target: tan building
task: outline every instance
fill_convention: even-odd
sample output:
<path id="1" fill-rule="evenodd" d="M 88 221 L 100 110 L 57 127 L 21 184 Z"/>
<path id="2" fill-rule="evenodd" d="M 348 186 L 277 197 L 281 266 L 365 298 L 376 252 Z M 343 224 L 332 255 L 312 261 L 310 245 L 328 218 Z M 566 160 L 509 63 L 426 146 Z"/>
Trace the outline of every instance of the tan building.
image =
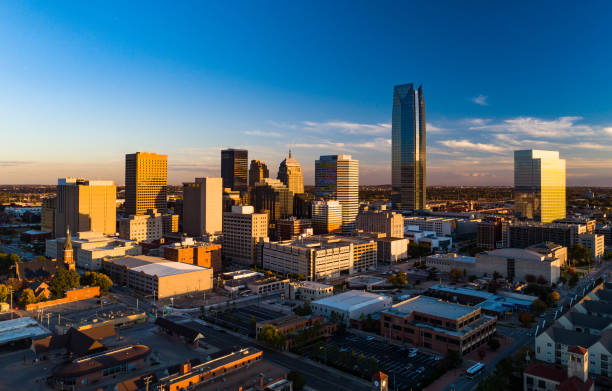
<path id="1" fill-rule="evenodd" d="M 249 187 L 254 186 L 265 178 L 269 178 L 269 171 L 265 163 L 261 161 L 257 160 L 251 160 L 249 172 Z"/>
<path id="2" fill-rule="evenodd" d="M 277 229 L 276 224 L 280 218 L 291 216 L 293 211 L 293 194 L 280 180 L 276 179 L 264 178 L 252 189 L 252 204 L 258 213 L 266 213 L 268 216 L 269 228 L 273 234 L 273 237 L 277 238 Z"/>
<path id="3" fill-rule="evenodd" d="M 174 243 L 164 247 L 163 252 L 165 258 L 172 261 L 187 263 L 208 268 L 212 268 L 214 273 L 222 272 L 222 246 L 219 244 L 195 241 L 190 238 L 186 238 L 180 243 Z"/>
<path id="4" fill-rule="evenodd" d="M 343 155 L 334 155 L 320 156 L 319 160 L 315 160 L 315 195 L 318 199 L 339 201 L 342 207 L 342 228 L 343 232 L 350 232 L 354 229 L 355 221 L 359 211 L 359 161 L 354 159 L 349 155 L 341 154 Z"/>
<path id="5" fill-rule="evenodd" d="M 213 286 L 213 270 L 185 263 L 169 261 L 162 258 L 146 256 L 129 256 L 121 258 L 105 260 L 102 267 L 117 286 L 124 286 L 146 295 L 152 295 L 158 299 L 194 292 L 211 290 Z"/>
<path id="6" fill-rule="evenodd" d="M 196 237 L 204 235 L 217 233 L 222 231 L 222 219 L 223 197 L 222 178 L 208 177 L 203 178 L 195 178 L 194 183 L 183 183 L 183 232 Z"/>
<path id="7" fill-rule="evenodd" d="M 285 184 L 293 194 L 299 194 L 304 193 L 303 177 L 300 163 L 296 161 L 293 157 L 290 149 L 288 158 L 284 159 L 281 163 L 279 167 L 277 178 Z"/>
<path id="8" fill-rule="evenodd" d="M 160 213 L 165 214 L 167 210 L 167 155 L 144 152 L 139 152 L 132 154 L 126 154 L 125 175 L 125 208 L 128 215 L 136 215 L 143 214 L 150 209 L 157 209 Z"/>
<path id="9" fill-rule="evenodd" d="M 77 267 L 82 270 L 100 270 L 102 266 L 102 259 L 110 257 L 119 257 L 129 255 L 138 255 L 142 254 L 142 248 L 134 241 L 122 239 L 112 236 L 106 236 L 99 232 L 87 231 L 89 232 L 80 232 L 71 238 L 74 258 Z M 64 258 L 64 248 L 66 241 L 66 237 L 62 237 L 46 241 L 45 255 L 49 258 L 53 258 L 63 262 Z"/>
<path id="10" fill-rule="evenodd" d="M 233 206 L 231 212 L 225 212 L 223 216 L 223 256 L 233 261 L 244 264 L 254 264 L 256 257 L 256 243 L 260 240 L 267 240 L 268 224 L 268 215 L 261 213 L 254 213 L 254 208 L 251 206 Z"/>
<path id="11" fill-rule="evenodd" d="M 96 231 L 109 235 L 116 233 L 116 187 L 113 181 L 108 180 L 90 180 L 83 178 L 60 178 L 58 180 L 55 215 L 55 237 L 63 237 L 69 226 L 72 232 Z"/>
<path id="12" fill-rule="evenodd" d="M 121 239 L 133 240 L 137 242 L 150 241 L 158 240 L 163 237 L 163 216 L 154 209 L 149 209 L 145 215 L 134 215 L 119 220 L 119 235 Z"/>
<path id="13" fill-rule="evenodd" d="M 288 299 L 294 300 L 312 301 L 331 296 L 334 294 L 333 285 L 325 284 L 313 281 L 301 281 L 297 282 L 292 282 L 287 285 L 285 294 Z"/>
<path id="14" fill-rule="evenodd" d="M 377 243 L 377 252 L 378 250 L 377 262 L 394 264 L 408 258 L 408 239 L 402 238 L 404 239 L 396 238 L 384 237 L 375 239 Z"/>
<path id="15" fill-rule="evenodd" d="M 342 227 L 342 207 L 339 201 L 327 200 L 329 201 L 316 201 L 312 203 L 312 225 L 315 234 L 325 234 L 339 231 Z"/>
<path id="16" fill-rule="evenodd" d="M 351 243 L 353 248 L 353 272 L 364 272 L 370 270 L 375 270 L 377 266 L 378 246 L 375 240 L 371 239 L 352 237 L 341 237 L 341 241 Z M 331 235 L 329 238 L 333 238 Z"/>
<path id="17" fill-rule="evenodd" d="M 179 215 L 177 214 L 164 214 L 166 215 L 162 215 L 162 226 L 163 234 L 166 235 L 172 233 L 177 233 L 179 230 Z"/>
<path id="18" fill-rule="evenodd" d="M 305 219 L 298 219 L 294 217 L 290 217 L 285 219 L 280 219 L 277 224 L 279 238 L 281 241 L 286 240 L 291 240 L 296 238 L 302 234 L 308 231 L 312 231 L 312 224 L 311 220 Z"/>
<path id="19" fill-rule="evenodd" d="M 404 238 L 404 217 L 400 214 L 385 209 L 387 208 L 383 205 L 378 209 L 373 209 L 361 211 L 357 216 L 356 225 L 356 229 L 366 232 L 379 233 L 385 233 L 388 237 L 399 238 Z"/>
<path id="20" fill-rule="evenodd" d="M 605 239 L 604 235 L 596 234 L 585 234 L 587 233 L 578 235 L 578 242 L 589 249 L 591 253 L 591 258 L 595 261 L 599 261 L 604 254 L 605 250 Z"/>
<path id="21" fill-rule="evenodd" d="M 41 215 L 41 231 L 50 232 L 54 237 L 55 233 L 55 221 L 56 197 L 50 197 L 42 200 Z"/>

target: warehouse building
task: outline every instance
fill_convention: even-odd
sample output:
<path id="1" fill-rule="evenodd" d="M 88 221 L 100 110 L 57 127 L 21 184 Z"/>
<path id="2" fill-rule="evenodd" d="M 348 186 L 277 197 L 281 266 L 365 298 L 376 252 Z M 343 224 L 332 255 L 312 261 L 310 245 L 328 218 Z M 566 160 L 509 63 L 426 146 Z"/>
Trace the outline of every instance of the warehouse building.
<path id="1" fill-rule="evenodd" d="M 344 321 L 348 326 L 351 319 L 358 319 L 363 315 L 365 316 L 388 309 L 392 304 L 392 298 L 385 296 L 363 291 L 351 290 L 337 295 L 317 300 L 312 302 L 311 307 L 314 314 L 321 315 L 328 319 L 334 316 Z"/>

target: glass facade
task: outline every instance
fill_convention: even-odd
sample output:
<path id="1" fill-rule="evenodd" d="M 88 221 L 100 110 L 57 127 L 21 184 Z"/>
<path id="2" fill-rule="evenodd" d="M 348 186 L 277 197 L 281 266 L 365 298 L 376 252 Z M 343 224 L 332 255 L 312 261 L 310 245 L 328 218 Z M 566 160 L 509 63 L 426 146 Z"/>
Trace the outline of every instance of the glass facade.
<path id="1" fill-rule="evenodd" d="M 410 210 L 425 209 L 426 203 L 426 125 L 425 106 L 422 85 L 415 90 L 413 84 L 394 86 L 392 121 L 392 201 L 395 207 Z"/>
<path id="2" fill-rule="evenodd" d="M 566 217 L 566 161 L 559 158 L 559 152 L 554 151 L 530 150 L 514 151 L 515 214 L 516 217 L 523 220 L 532 220 L 547 223 Z"/>
<path id="3" fill-rule="evenodd" d="M 221 150 L 221 176 L 223 179 L 223 188 L 230 188 L 235 191 L 247 192 L 248 188 L 248 150 L 232 149 Z"/>

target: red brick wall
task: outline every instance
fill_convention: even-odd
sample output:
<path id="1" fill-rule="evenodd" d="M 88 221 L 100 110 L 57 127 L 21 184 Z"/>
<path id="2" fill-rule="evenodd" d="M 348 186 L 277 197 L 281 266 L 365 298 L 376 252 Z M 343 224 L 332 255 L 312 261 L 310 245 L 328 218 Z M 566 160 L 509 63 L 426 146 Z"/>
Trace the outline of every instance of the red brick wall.
<path id="1" fill-rule="evenodd" d="M 59 299 L 46 301 L 38 303 L 30 304 L 26 305 L 25 311 L 35 310 L 48 307 L 56 305 L 68 303 L 81 300 L 89 299 L 100 295 L 100 288 L 96 286 L 94 287 L 85 287 L 71 290 L 66 292 L 66 297 Z"/>

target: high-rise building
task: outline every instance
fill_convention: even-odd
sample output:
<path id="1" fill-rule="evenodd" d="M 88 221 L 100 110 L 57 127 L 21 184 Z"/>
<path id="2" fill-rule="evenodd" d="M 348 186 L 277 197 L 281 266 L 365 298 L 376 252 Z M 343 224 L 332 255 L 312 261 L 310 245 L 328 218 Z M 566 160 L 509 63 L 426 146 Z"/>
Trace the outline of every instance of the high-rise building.
<path id="1" fill-rule="evenodd" d="M 422 85 L 415 91 L 413 83 L 394 87 L 392 121 L 392 201 L 395 206 L 401 209 L 412 210 L 425 209 L 426 205 L 426 128 L 425 105 Z"/>
<path id="2" fill-rule="evenodd" d="M 232 206 L 232 212 L 225 212 L 223 215 L 223 236 L 222 251 L 224 257 L 239 263 L 251 265 L 255 263 L 256 257 L 257 242 L 261 240 L 266 242 L 268 229 L 268 215 L 260 213 L 254 213 L 254 208 L 251 206 Z"/>
<path id="3" fill-rule="evenodd" d="M 293 216 L 285 219 L 280 219 L 277 223 L 278 236 L 280 241 L 291 240 L 296 238 L 308 231 L 312 231 L 312 224 L 311 220 L 307 219 L 299 219 Z"/>
<path id="4" fill-rule="evenodd" d="M 291 216 L 293 211 L 293 193 L 278 179 L 265 178 L 255 186 L 253 190 L 252 204 L 258 213 L 267 213 L 269 218 L 270 230 L 275 234 L 273 235 L 276 239 L 276 222 L 281 218 Z"/>
<path id="5" fill-rule="evenodd" d="M 119 237 L 123 239 L 136 241 L 138 243 L 145 241 L 153 241 L 158 240 L 163 237 L 163 216 L 154 209 L 149 209 L 145 215 L 133 215 L 119 220 Z"/>
<path id="6" fill-rule="evenodd" d="M 559 151 L 529 150 L 514 151 L 514 181 L 515 203 L 515 216 L 523 220 L 532 220 L 547 223 L 566 217 L 566 161 L 559 158 Z"/>
<path id="7" fill-rule="evenodd" d="M 314 194 L 310 193 L 303 193 L 299 194 L 295 194 L 293 202 L 293 215 L 298 218 L 302 218 L 309 219 L 312 217 L 312 203 L 315 199 Z"/>
<path id="8" fill-rule="evenodd" d="M 342 206 L 340 202 L 332 200 L 326 201 L 316 201 L 312 203 L 312 226 L 315 234 L 324 234 L 336 232 L 342 228 Z"/>
<path id="9" fill-rule="evenodd" d="M 69 227 L 72 232 L 95 231 L 110 235 L 116 233 L 116 186 L 112 180 L 90 180 L 83 178 L 60 178 L 58 180 L 55 215 L 55 237 L 63 237 Z"/>
<path id="10" fill-rule="evenodd" d="M 293 157 L 290 149 L 288 158 L 284 159 L 281 163 L 278 170 L 277 179 L 281 180 L 289 189 L 294 194 L 299 194 L 304 193 L 303 177 L 300 163 L 296 161 Z"/>
<path id="11" fill-rule="evenodd" d="M 223 179 L 223 188 L 230 188 L 235 191 L 247 192 L 248 188 L 248 150 L 232 149 L 221 150 L 221 176 Z"/>
<path id="12" fill-rule="evenodd" d="M 261 161 L 257 160 L 251 160 L 249 172 L 249 187 L 254 186 L 259 182 L 265 178 L 269 178 L 269 171 L 265 163 Z"/>
<path id="13" fill-rule="evenodd" d="M 353 230 L 355 224 L 355 220 L 359 211 L 359 161 L 352 159 L 351 155 L 329 155 L 327 156 L 321 156 L 315 163 L 315 196 L 320 199 L 327 200 L 335 200 L 339 201 L 342 207 L 342 231 L 349 232 Z"/>
<path id="14" fill-rule="evenodd" d="M 144 214 L 150 209 L 155 209 L 162 214 L 167 213 L 167 155 L 144 152 L 138 152 L 131 154 L 126 154 L 125 175 L 125 208 L 128 215 L 137 215 Z"/>
<path id="15" fill-rule="evenodd" d="M 356 222 L 356 228 L 365 232 L 374 233 L 384 233 L 387 237 L 400 238 L 404 238 L 404 218 L 401 214 L 386 210 L 386 206 L 382 206 L 378 209 L 370 209 L 362 211 L 358 214 Z"/>
<path id="16" fill-rule="evenodd" d="M 223 197 L 222 178 L 205 177 L 207 178 L 195 178 L 195 182 L 191 183 L 183 183 L 183 231 L 191 236 L 199 236 L 221 232 L 222 228 Z"/>
<path id="17" fill-rule="evenodd" d="M 56 197 L 50 197 L 42 199 L 41 215 L 41 231 L 48 232 L 52 233 L 50 234 L 55 236 L 55 219 L 56 201 Z"/>

